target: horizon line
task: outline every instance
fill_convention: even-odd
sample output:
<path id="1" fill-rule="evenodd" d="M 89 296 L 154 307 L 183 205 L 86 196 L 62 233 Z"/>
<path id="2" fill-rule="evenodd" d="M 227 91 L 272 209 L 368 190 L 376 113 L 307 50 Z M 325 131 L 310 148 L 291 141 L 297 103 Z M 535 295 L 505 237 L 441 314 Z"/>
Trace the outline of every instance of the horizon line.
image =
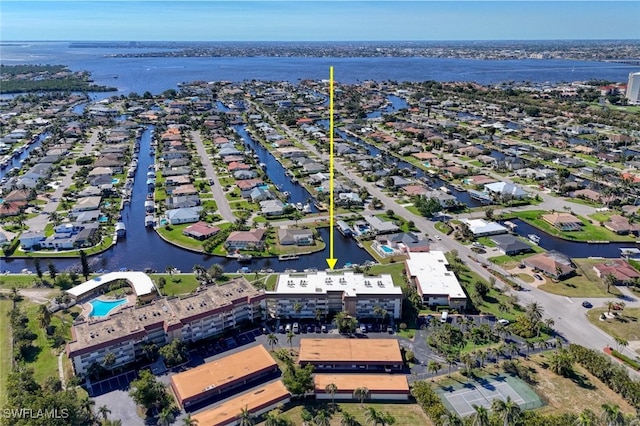
<path id="1" fill-rule="evenodd" d="M 523 41 L 545 42 L 554 41 L 635 41 L 640 42 L 640 38 L 560 38 L 538 39 L 521 39 L 515 38 L 513 39 L 417 39 L 369 40 L 265 40 L 145 40 L 123 39 L 102 40 L 76 39 L 40 40 L 36 39 L 30 40 L 6 40 L 0 41 L 0 45 L 6 45 L 7 43 L 26 42 L 30 43 L 37 42 L 47 43 L 50 42 L 81 42 L 104 43 L 120 42 L 125 43 L 135 42 L 150 43 L 200 43 L 204 42 L 211 43 L 343 43 L 347 42 L 351 43 L 364 42 L 368 43 L 377 42 L 390 42 L 394 43 L 401 42 L 490 42 Z"/>

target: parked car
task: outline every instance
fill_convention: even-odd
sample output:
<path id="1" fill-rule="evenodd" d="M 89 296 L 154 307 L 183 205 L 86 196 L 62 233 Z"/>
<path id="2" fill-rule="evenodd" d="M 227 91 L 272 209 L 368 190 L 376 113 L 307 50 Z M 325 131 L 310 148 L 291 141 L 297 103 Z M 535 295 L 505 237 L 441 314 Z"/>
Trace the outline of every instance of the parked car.
<path id="1" fill-rule="evenodd" d="M 588 301 L 583 301 L 582 304 L 583 307 L 588 308 L 592 308 L 593 305 Z"/>
<path id="2" fill-rule="evenodd" d="M 360 327 L 360 332 L 363 333 L 367 333 L 367 328 L 365 324 L 361 324 Z"/>
<path id="3" fill-rule="evenodd" d="M 293 324 L 292 330 L 295 334 L 299 334 L 300 332 L 300 328 L 298 323 L 297 322 Z"/>
<path id="4" fill-rule="evenodd" d="M 536 278 L 538 280 L 543 280 L 542 276 L 538 274 L 534 274 L 534 278 Z"/>
<path id="5" fill-rule="evenodd" d="M 328 329 L 326 325 L 322 325 L 321 328 L 322 333 L 328 333 Z"/>
<path id="6" fill-rule="evenodd" d="M 278 329 L 278 332 L 281 333 L 285 333 L 285 329 L 283 325 L 280 325 Z"/>
<path id="7" fill-rule="evenodd" d="M 506 325 L 510 324 L 510 321 L 506 319 L 500 319 L 497 321 L 499 324 Z"/>

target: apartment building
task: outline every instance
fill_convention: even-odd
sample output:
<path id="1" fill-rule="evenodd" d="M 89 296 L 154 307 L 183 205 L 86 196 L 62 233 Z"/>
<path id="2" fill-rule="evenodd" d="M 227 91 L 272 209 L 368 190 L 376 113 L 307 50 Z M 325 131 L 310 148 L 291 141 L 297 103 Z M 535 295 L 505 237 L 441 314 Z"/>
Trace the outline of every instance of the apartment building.
<path id="1" fill-rule="evenodd" d="M 465 310 L 467 303 L 467 297 L 455 274 L 447 268 L 448 262 L 442 251 L 429 251 L 431 252 L 408 253 L 409 257 L 405 260 L 406 272 L 409 282 L 415 286 L 425 305 L 436 306 L 448 306 L 460 310 Z"/>
<path id="2" fill-rule="evenodd" d="M 375 311 L 376 305 L 384 309 L 390 317 L 396 319 L 401 317 L 403 296 L 401 287 L 394 285 L 391 275 L 369 276 L 352 272 L 333 273 L 321 272 L 302 274 L 280 274 L 275 290 L 266 293 L 268 300 L 268 311 L 271 316 L 283 318 L 315 318 L 317 309 L 324 315 L 344 311 L 350 315 L 359 318 L 374 318 L 378 315 Z"/>
<path id="3" fill-rule="evenodd" d="M 86 374 L 90 366 L 94 363 L 102 364 L 106 353 L 115 354 L 115 362 L 112 367 L 118 367 L 132 362 L 141 355 L 143 346 L 152 343 L 163 345 L 177 339 L 187 342 L 197 341 L 220 334 L 226 330 L 234 328 L 243 322 L 254 321 L 260 318 L 264 308 L 266 295 L 263 291 L 258 291 L 244 278 L 237 278 L 224 285 L 207 287 L 189 296 L 157 299 L 145 305 L 124 307 L 116 313 L 103 318 L 89 318 L 74 324 L 72 328 L 72 341 L 67 344 L 67 354 L 72 361 L 76 374 Z"/>

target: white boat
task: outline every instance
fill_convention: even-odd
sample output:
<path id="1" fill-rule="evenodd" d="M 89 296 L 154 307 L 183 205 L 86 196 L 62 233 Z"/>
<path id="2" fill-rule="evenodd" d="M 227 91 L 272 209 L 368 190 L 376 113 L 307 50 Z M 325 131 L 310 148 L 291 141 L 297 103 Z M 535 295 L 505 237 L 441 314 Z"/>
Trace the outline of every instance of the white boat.
<path id="1" fill-rule="evenodd" d="M 311 205 L 308 203 L 306 203 L 303 207 L 302 211 L 304 212 L 302 213 L 311 213 Z"/>
<path id="2" fill-rule="evenodd" d="M 540 238 L 538 235 L 534 234 L 530 234 L 527 236 L 530 241 L 536 244 L 539 244 Z"/>
<path id="3" fill-rule="evenodd" d="M 448 187 L 444 186 L 444 185 L 439 188 L 442 192 L 449 193 L 450 193 L 450 191 Z"/>
<path id="4" fill-rule="evenodd" d="M 300 210 L 300 212 L 303 208 L 303 207 L 302 203 L 299 202 L 295 204 L 296 209 Z"/>

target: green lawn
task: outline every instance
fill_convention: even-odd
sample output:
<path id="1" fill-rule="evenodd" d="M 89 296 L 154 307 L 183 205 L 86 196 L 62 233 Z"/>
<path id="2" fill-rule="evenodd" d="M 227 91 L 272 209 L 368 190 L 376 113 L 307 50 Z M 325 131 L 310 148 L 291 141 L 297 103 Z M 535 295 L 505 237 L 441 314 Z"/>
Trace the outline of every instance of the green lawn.
<path id="1" fill-rule="evenodd" d="M 13 287 L 20 288 L 26 288 L 35 286 L 38 281 L 37 275 L 33 274 L 29 275 L 15 274 L 8 274 L 6 275 L 0 275 L 0 288 L 9 289 Z"/>
<path id="2" fill-rule="evenodd" d="M 615 318 L 602 321 L 599 318 L 602 313 L 607 312 L 607 307 L 594 307 L 588 311 L 587 315 L 590 322 L 611 336 L 616 336 L 628 341 L 640 340 L 640 308 L 626 308 Z M 612 338 L 611 347 L 617 349 Z"/>
<path id="3" fill-rule="evenodd" d="M 546 283 L 539 286 L 538 288 L 544 291 L 555 294 L 570 297 L 614 297 L 621 294 L 615 286 L 611 286 L 611 293 L 607 293 L 606 287 L 598 277 L 593 269 L 593 265 L 604 262 L 602 259 L 572 259 L 577 266 L 576 275 L 559 282 L 553 282 L 548 279 Z"/>
<path id="4" fill-rule="evenodd" d="M 58 377 L 58 356 L 60 352 L 64 350 L 64 346 L 57 348 L 52 347 L 52 339 L 46 333 L 39 324 L 37 320 L 37 313 L 40 305 L 32 302 L 24 301 L 20 303 L 20 307 L 26 314 L 29 320 L 28 326 L 31 331 L 36 334 L 37 338 L 32 344 L 39 349 L 33 361 L 26 364 L 34 369 L 34 377 L 40 384 L 49 376 Z M 66 341 L 71 340 L 71 326 L 73 322 L 72 316 L 60 311 L 52 315 L 51 325 L 56 328 L 63 328 Z M 76 308 L 71 310 L 78 312 L 80 308 Z"/>
<path id="5" fill-rule="evenodd" d="M 403 260 L 402 262 L 390 263 L 382 265 L 373 265 L 370 269 L 368 273 L 372 275 L 389 274 L 391 275 L 394 283 L 397 286 L 405 287 L 406 285 L 404 273 L 405 265 Z"/>
<path id="6" fill-rule="evenodd" d="M 6 384 L 8 375 L 11 369 L 12 357 L 12 348 L 9 319 L 9 312 L 11 309 L 12 303 L 10 300 L 0 299 L 0 406 L 4 405 L 7 399 L 6 390 Z"/>
<path id="7" fill-rule="evenodd" d="M 359 423 L 358 424 L 364 425 L 368 424 L 366 420 L 365 413 L 368 407 L 372 407 L 381 412 L 387 412 L 394 417 L 397 425 L 412 425 L 429 426 L 433 424 L 429 419 L 421 408 L 417 404 L 403 403 L 387 403 L 366 401 L 362 407 L 358 402 L 351 403 L 337 402 L 337 412 L 331 415 L 330 426 L 338 426 L 342 417 L 339 412 L 347 412 L 353 415 Z M 313 412 L 317 410 L 323 409 L 327 410 L 332 402 L 301 401 L 289 404 L 284 407 L 283 416 L 297 425 L 302 424 L 302 419 L 301 415 L 302 409 L 306 407 L 308 411 Z"/>
<path id="8" fill-rule="evenodd" d="M 540 210 L 529 210 L 531 211 L 514 212 L 513 214 L 520 219 L 552 235 L 570 240 L 579 241 L 636 241 L 633 237 L 618 235 L 602 227 L 593 224 L 587 219 L 580 216 L 576 216 L 583 222 L 582 230 L 578 231 L 563 232 L 552 226 L 543 220 L 540 216 L 548 212 Z"/>
<path id="9" fill-rule="evenodd" d="M 187 223 L 188 224 L 183 224 L 158 227 L 156 230 L 163 238 L 173 243 L 183 247 L 195 250 L 202 250 L 202 242 L 190 237 L 183 234 L 183 230 L 191 224 Z"/>
<path id="10" fill-rule="evenodd" d="M 168 275 L 170 274 L 152 274 L 151 276 L 154 282 L 157 284 L 160 277 L 164 278 L 166 282 L 165 286 L 161 291 L 162 294 L 168 296 L 173 296 L 181 294 L 188 294 L 195 290 L 200 284 L 194 274 L 184 271 L 186 273 Z"/>

